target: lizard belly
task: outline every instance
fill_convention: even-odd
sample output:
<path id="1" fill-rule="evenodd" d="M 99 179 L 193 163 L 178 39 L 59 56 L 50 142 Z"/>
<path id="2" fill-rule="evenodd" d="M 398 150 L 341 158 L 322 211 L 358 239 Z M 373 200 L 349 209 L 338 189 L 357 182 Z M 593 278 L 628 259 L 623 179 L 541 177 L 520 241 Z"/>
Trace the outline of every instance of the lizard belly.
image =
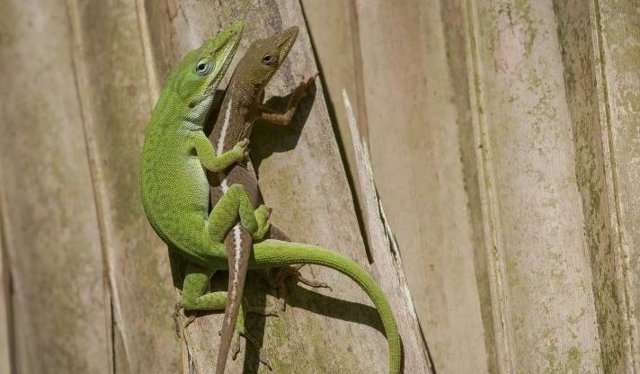
<path id="1" fill-rule="evenodd" d="M 209 187 L 204 170 L 199 161 L 196 157 L 183 157 L 177 160 L 166 159 L 153 165 L 147 165 L 143 172 L 143 182 L 145 186 L 143 193 L 144 207 L 150 222 L 155 230 L 165 242 L 182 247 L 188 246 L 201 245 L 205 235 L 205 226 L 207 217 L 209 198 Z M 202 233 L 194 237 L 194 233 Z M 179 167 L 174 165 L 179 162 Z M 168 188 L 162 186 L 173 186 Z"/>

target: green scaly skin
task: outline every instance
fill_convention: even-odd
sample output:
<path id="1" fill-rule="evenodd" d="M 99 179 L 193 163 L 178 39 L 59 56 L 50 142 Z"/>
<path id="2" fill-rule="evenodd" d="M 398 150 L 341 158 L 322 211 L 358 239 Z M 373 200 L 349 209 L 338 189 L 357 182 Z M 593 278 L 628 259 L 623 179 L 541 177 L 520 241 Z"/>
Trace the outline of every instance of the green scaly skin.
<path id="1" fill-rule="evenodd" d="M 166 80 L 163 90 L 146 131 L 143 153 L 142 178 L 143 203 L 148 220 L 161 238 L 169 245 L 173 272 L 185 272 L 181 304 L 186 310 L 221 310 L 225 308 L 227 292 L 206 292 L 206 286 L 210 277 L 215 271 L 228 269 L 228 260 L 224 240 L 229 231 L 239 220 L 255 240 L 261 239 L 269 229 L 269 212 L 263 204 L 254 211 L 243 186 L 232 184 L 207 215 L 210 190 L 204 170 L 219 172 L 245 158 L 247 142 L 242 140 L 232 149 L 217 155 L 202 130 L 204 119 L 213 101 L 213 95 L 218 84 L 234 54 L 241 36 L 242 24 L 237 22 L 198 49 L 187 54 Z M 373 279 L 352 260 L 331 251 L 315 246 L 269 239 L 253 244 L 253 255 L 249 261 L 249 269 L 264 269 L 296 264 L 315 264 L 332 268 L 350 277 L 369 295 L 379 312 L 387 337 L 390 355 L 389 374 L 400 373 L 401 359 L 401 343 L 396 324 L 388 301 Z M 244 332 L 244 318 L 241 310 L 236 318 L 236 331 Z M 203 75 L 195 71 L 202 66 L 203 61 L 214 65 Z"/>

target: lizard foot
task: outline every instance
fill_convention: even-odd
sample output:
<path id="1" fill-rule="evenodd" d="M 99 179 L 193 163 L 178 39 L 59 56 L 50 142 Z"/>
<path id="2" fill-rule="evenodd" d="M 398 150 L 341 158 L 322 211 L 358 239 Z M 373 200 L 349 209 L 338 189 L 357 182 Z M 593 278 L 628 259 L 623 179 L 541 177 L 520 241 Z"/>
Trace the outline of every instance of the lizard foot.
<path id="1" fill-rule="evenodd" d="M 295 269 L 295 274 L 291 275 L 291 277 L 295 278 L 297 281 L 302 283 L 310 287 L 315 288 L 326 288 L 332 291 L 332 289 L 327 283 L 314 280 L 303 277 L 299 270 L 305 264 L 301 264 L 296 267 L 292 267 L 292 269 Z"/>
<path id="2" fill-rule="evenodd" d="M 256 232 L 252 233 L 253 240 L 259 240 L 263 238 L 269 231 L 271 224 L 271 215 L 272 209 L 263 204 L 262 204 L 254 212 L 256 220 L 258 224 L 258 228 L 257 228 Z"/>
<path id="3" fill-rule="evenodd" d="M 327 288 L 332 291 L 332 289 L 328 284 L 314 280 L 308 279 L 302 276 L 300 269 L 306 264 L 298 264 L 300 265 L 282 267 L 269 269 L 269 275 L 268 279 L 269 285 L 277 290 L 277 297 L 283 299 L 282 305 L 280 307 L 281 310 L 286 310 L 286 296 L 287 292 L 286 283 L 288 279 L 292 279 L 296 282 L 300 282 L 312 288 Z"/>
<path id="4" fill-rule="evenodd" d="M 245 138 L 241 140 L 234 146 L 230 152 L 232 152 L 237 160 L 240 161 L 248 158 L 249 154 L 249 140 Z"/>
<path id="5" fill-rule="evenodd" d="M 258 353 L 258 358 L 260 362 L 264 365 L 271 371 L 273 370 L 272 364 L 270 360 L 262 353 L 262 347 L 260 343 L 252 336 L 244 331 L 237 331 L 234 335 L 232 343 L 232 359 L 235 360 L 237 356 L 240 351 L 240 346 L 239 337 L 243 336 L 249 344 L 251 344 Z"/>
<path id="6" fill-rule="evenodd" d="M 184 308 L 180 303 L 176 303 L 175 308 L 173 315 L 174 324 L 177 337 L 181 339 L 181 331 L 184 332 L 184 331 L 190 324 L 194 322 L 197 316 L 193 314 L 188 316 L 187 320 L 184 325 L 181 326 L 179 319 L 180 315 L 180 311 Z"/>
<path id="7" fill-rule="evenodd" d="M 255 350 L 258 354 L 258 358 L 261 363 L 266 366 L 271 372 L 272 368 L 272 363 L 267 357 L 262 354 L 262 345 L 253 336 L 246 332 L 243 318 L 239 318 L 236 323 L 233 334 L 231 342 L 231 355 L 233 360 L 235 361 L 241 349 L 240 341 L 240 337 L 244 337 L 248 344 L 251 344 Z M 218 331 L 218 335 L 221 335 L 222 331 Z"/>
<path id="8" fill-rule="evenodd" d="M 299 264 L 294 266 L 288 266 L 276 268 L 271 269 L 270 276 L 271 276 L 270 283 L 273 287 L 280 290 L 289 278 L 313 288 L 327 288 L 332 291 L 332 288 L 326 283 L 314 280 L 308 279 L 302 276 L 300 269 L 306 264 Z"/>
<path id="9" fill-rule="evenodd" d="M 309 78 L 307 80 L 300 83 L 298 85 L 294 90 L 292 94 L 293 101 L 296 106 L 298 102 L 308 94 L 309 87 L 316 83 L 315 82 L 315 81 L 318 76 L 318 73 Z"/>

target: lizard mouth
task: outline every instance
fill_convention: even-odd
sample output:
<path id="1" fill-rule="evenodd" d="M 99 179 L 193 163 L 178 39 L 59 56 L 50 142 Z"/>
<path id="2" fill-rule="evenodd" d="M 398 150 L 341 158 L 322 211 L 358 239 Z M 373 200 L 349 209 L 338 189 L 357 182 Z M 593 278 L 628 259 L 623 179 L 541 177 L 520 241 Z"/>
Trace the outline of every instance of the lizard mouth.
<path id="1" fill-rule="evenodd" d="M 278 41 L 278 49 L 280 52 L 279 61 L 283 61 L 286 57 L 291 49 L 296 40 L 299 30 L 297 26 L 292 26 L 281 33 L 277 35 Z"/>
<path id="2" fill-rule="evenodd" d="M 229 37 L 222 42 L 222 48 L 211 53 L 219 53 L 223 56 L 222 61 L 222 66 L 220 70 L 220 74 L 217 74 L 216 78 L 211 81 L 208 86 L 205 93 L 207 95 L 214 94 L 215 89 L 219 84 L 228 68 L 239 45 L 243 33 L 244 25 L 241 21 L 236 21 L 229 29 Z"/>

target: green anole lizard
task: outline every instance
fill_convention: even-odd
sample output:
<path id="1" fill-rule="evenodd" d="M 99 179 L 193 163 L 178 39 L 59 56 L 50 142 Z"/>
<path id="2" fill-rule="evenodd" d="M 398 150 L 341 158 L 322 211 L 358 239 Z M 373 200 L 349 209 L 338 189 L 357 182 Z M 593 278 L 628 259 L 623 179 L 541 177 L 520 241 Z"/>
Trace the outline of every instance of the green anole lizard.
<path id="1" fill-rule="evenodd" d="M 200 48 L 187 54 L 167 79 L 146 130 L 142 166 L 142 188 L 145 211 L 152 226 L 158 234 L 169 246 L 172 263 L 185 272 L 181 304 L 187 310 L 221 310 L 226 306 L 227 292 L 206 292 L 209 278 L 214 271 L 228 269 L 227 251 L 224 242 L 228 232 L 240 221 L 255 240 L 262 238 L 269 229 L 269 210 L 263 205 L 254 210 L 243 185 L 232 184 L 207 215 L 209 200 L 209 188 L 204 169 L 217 173 L 246 158 L 247 141 L 241 140 L 230 150 L 217 155 L 212 145 L 202 132 L 204 119 L 213 101 L 213 93 L 237 46 L 242 28 L 241 23 L 236 23 Z M 253 256 L 249 257 L 249 269 L 266 269 L 296 264 L 317 264 L 337 270 L 353 279 L 369 295 L 379 312 L 387 337 L 390 355 L 389 372 L 393 374 L 400 373 L 401 344 L 393 314 L 386 298 L 373 279 L 361 268 L 348 258 L 316 246 L 269 239 L 253 244 Z M 241 310 L 236 320 L 236 328 L 242 332 L 244 321 Z"/>
<path id="2" fill-rule="evenodd" d="M 235 69 L 229 84 L 215 125 L 209 138 L 218 154 L 229 151 L 239 140 L 249 138 L 254 121 L 261 120 L 280 125 L 287 125 L 307 87 L 313 82 L 313 78 L 300 85 L 291 96 L 287 110 L 283 113 L 278 113 L 261 105 L 265 87 L 285 59 L 296 39 L 298 32 L 297 27 L 292 27 L 283 32 L 255 42 L 251 45 Z M 228 252 L 229 273 L 228 297 L 224 316 L 216 368 L 216 374 L 223 374 L 230 347 L 233 343 L 234 359 L 239 350 L 239 331 L 235 328 L 242 297 L 252 245 L 252 236 L 238 222 L 227 235 L 224 242 Z M 211 200 L 214 205 L 228 190 L 228 186 L 236 183 L 243 185 L 253 205 L 256 206 L 262 203 L 256 175 L 250 160 L 246 159 L 244 163 L 237 163 L 222 172 L 211 175 Z M 266 234 L 270 237 L 284 236 Z"/>
<path id="3" fill-rule="evenodd" d="M 222 241 L 228 230 L 216 224 L 219 216 L 227 216 L 229 209 L 239 210 L 242 223 L 256 236 L 262 237 L 268 229 L 268 211 L 264 205 L 255 211 L 243 187 L 239 185 L 232 186 L 206 218 L 209 202 L 209 185 L 204 169 L 214 172 L 222 171 L 230 165 L 247 157 L 248 140 L 241 139 L 224 153 L 217 154 L 203 131 L 203 124 L 214 100 L 215 91 L 234 56 L 242 35 L 243 22 L 235 22 L 230 27 L 209 40 L 199 48 L 188 53 L 166 79 L 163 89 L 146 130 L 142 159 L 142 194 L 145 213 L 154 230 L 168 244 L 172 270 L 176 278 L 185 272 L 183 287 L 183 304 L 192 309 L 200 309 L 200 304 L 207 305 L 207 296 L 200 297 L 204 290 L 194 292 L 192 284 L 200 281 L 197 277 L 202 269 L 225 268 L 227 263 L 217 266 L 218 262 L 227 259 L 224 249 L 209 245 L 213 241 Z M 186 229 L 188 223 L 195 225 Z"/>

